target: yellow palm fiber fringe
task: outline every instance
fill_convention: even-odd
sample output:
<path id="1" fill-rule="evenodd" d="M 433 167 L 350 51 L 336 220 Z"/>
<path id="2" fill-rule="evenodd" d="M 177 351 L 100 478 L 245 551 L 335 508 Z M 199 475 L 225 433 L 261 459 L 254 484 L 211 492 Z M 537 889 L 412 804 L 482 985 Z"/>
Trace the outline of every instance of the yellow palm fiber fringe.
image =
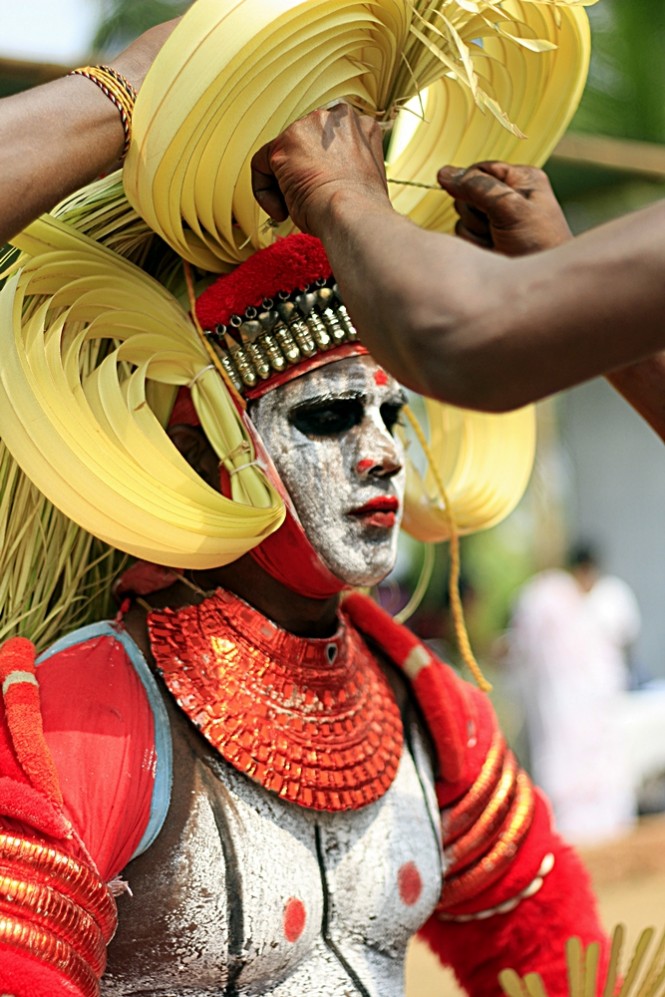
<path id="1" fill-rule="evenodd" d="M 662 933 L 651 959 L 645 959 L 655 933 L 654 927 L 648 927 L 641 932 L 631 956 L 627 970 L 621 982 L 620 962 L 621 952 L 625 937 L 625 926 L 619 923 L 613 931 L 609 963 L 601 997 L 663 997 L 665 982 L 665 929 Z M 578 938 L 570 938 L 566 944 L 566 955 L 569 991 L 569 997 L 595 997 L 598 985 L 599 943 L 595 942 L 584 948 Z M 547 991 L 539 974 L 531 973 L 521 977 L 514 969 L 505 969 L 499 975 L 499 982 L 506 997 L 547 997 Z"/>

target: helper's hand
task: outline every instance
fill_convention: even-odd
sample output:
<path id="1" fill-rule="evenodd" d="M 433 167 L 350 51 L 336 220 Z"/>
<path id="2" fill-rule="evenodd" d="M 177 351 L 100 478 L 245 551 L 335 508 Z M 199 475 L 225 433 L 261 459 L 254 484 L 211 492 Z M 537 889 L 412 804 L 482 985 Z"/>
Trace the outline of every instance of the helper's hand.
<path id="1" fill-rule="evenodd" d="M 512 165 L 502 162 L 481 162 L 465 170 L 450 166 L 443 167 L 438 174 L 438 182 L 455 200 L 455 207 L 460 217 L 455 232 L 467 241 L 509 256 L 520 256 L 555 247 L 573 237 L 545 173 L 533 167 Z"/>
<path id="2" fill-rule="evenodd" d="M 389 203 L 384 165 L 381 130 L 372 118 L 359 114 L 346 104 L 339 104 L 328 110 L 317 110 L 291 125 L 279 136 L 256 153 L 252 161 L 252 188 L 258 203 L 275 221 L 284 221 L 289 215 L 299 229 L 317 236 L 325 224 L 328 208 L 337 193 L 357 192 L 366 202 L 379 199 L 382 204 Z"/>
<path id="3" fill-rule="evenodd" d="M 138 90 L 142 83 L 155 58 L 163 45 L 182 18 L 178 17 L 149 29 L 142 34 L 123 51 L 112 60 L 110 64 L 120 73 Z"/>

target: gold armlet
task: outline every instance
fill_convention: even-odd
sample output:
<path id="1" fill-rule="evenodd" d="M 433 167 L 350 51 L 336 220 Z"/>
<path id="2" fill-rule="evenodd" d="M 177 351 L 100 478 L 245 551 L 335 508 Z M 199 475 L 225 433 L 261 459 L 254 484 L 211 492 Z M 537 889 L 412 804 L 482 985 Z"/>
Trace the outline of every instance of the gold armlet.
<path id="1" fill-rule="evenodd" d="M 511 752 L 506 752 L 500 772 L 497 773 L 489 798 L 484 791 L 482 796 L 487 800 L 485 809 L 471 828 L 453 843 L 444 840 L 444 853 L 451 864 L 449 868 L 451 875 L 445 879 L 438 911 L 443 912 L 473 899 L 496 882 L 512 862 L 531 825 L 535 811 L 535 799 L 533 787 L 526 773 L 519 769 Z M 469 791 L 473 794 L 475 786 Z"/>
<path id="2" fill-rule="evenodd" d="M 94 871 L 54 848 L 30 839 L 0 832 L 0 946 L 21 950 L 34 959 L 52 965 L 87 997 L 98 997 L 100 978 L 106 963 L 106 946 L 114 934 L 117 922 L 116 906 L 108 888 Z"/>
<path id="3" fill-rule="evenodd" d="M 446 846 L 455 841 L 467 832 L 485 811 L 491 799 L 503 771 L 508 750 L 502 733 L 496 732 L 480 772 L 472 786 L 457 802 L 443 811 L 444 841 Z"/>

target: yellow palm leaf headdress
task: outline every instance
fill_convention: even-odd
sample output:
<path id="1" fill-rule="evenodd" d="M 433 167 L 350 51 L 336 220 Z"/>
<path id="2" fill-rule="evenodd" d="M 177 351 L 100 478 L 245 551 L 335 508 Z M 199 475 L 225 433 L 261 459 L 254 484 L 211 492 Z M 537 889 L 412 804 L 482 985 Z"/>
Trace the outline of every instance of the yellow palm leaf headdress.
<path id="1" fill-rule="evenodd" d="M 168 41 L 147 78 L 137 102 L 133 142 L 124 171 L 125 198 L 116 176 L 97 182 L 30 227 L 13 242 L 21 254 L 10 266 L 0 300 L 4 368 L 0 381 L 0 473 L 3 486 L 15 475 L 13 461 L 47 499 L 42 523 L 75 524 L 114 548 L 166 565 L 199 569 L 234 561 L 281 525 L 284 504 L 257 462 L 245 416 L 215 369 L 178 296 L 182 290 L 180 256 L 194 264 L 202 286 L 275 237 L 250 194 L 249 162 L 255 150 L 299 114 L 341 97 L 398 124 L 388 143 L 389 170 L 403 180 L 427 179 L 440 162 L 494 156 L 539 162 L 546 156 L 573 112 L 588 68 L 588 27 L 582 5 L 571 0 L 373 0 L 364 4 L 337 0 L 198 0 Z M 434 458 L 442 474 L 410 467 L 405 527 L 420 539 L 440 540 L 449 535 L 451 516 L 462 533 L 483 528 L 503 519 L 521 497 L 534 457 L 534 420 L 530 409 L 502 417 L 468 413 L 427 401 L 425 407 Z M 204 429 L 232 481 L 233 497 L 227 499 L 199 479 L 173 447 L 164 430 L 175 394 L 188 385 Z M 25 633 L 47 639 L 81 620 L 87 605 L 75 606 L 74 590 L 101 556 L 98 547 L 76 544 L 77 569 L 51 561 L 49 581 Z M 445 231 L 452 223 L 452 207 L 443 193 L 403 188 L 394 196 L 395 206 L 422 224 Z M 22 584 L 37 573 L 44 546 L 23 554 Z M 6 636 L 18 622 L 19 608 L 10 608 L 0 624 L 0 635 Z M 16 510 L 0 500 L 0 535 L 4 534 Z M 444 480 L 449 506 L 442 504 L 439 477 Z"/>
<path id="2" fill-rule="evenodd" d="M 345 99 L 394 128 L 387 142 L 388 177 L 431 185 L 436 167 L 448 162 L 466 164 L 489 157 L 538 164 L 547 158 L 577 106 L 586 77 L 589 49 L 588 21 L 583 8 L 593 0 L 327 0 L 198 0 L 166 43 L 141 88 L 134 115 L 132 143 L 124 169 L 125 186 L 130 203 L 180 255 L 206 270 L 225 272 L 275 237 L 251 193 L 249 164 L 253 153 L 297 118 L 332 101 Z M 406 186 L 393 193 L 394 206 L 423 227 L 444 231 L 451 229 L 454 215 L 450 199 L 439 193 Z"/>

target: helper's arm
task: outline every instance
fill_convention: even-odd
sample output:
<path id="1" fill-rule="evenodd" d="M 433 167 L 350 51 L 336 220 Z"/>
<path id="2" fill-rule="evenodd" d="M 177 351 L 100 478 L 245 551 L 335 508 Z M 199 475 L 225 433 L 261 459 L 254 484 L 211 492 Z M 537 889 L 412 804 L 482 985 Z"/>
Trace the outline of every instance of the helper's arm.
<path id="1" fill-rule="evenodd" d="M 16 95 L 0 100 L 0 246 L 42 213 L 51 209 L 59 200 L 113 167 L 119 159 L 124 141 L 124 133 L 118 110 L 97 86 L 83 76 L 62 78 Z M 180 18 L 148 30 L 112 61 L 111 65 L 138 90 L 160 48 Z"/>
<path id="2" fill-rule="evenodd" d="M 387 197 L 379 128 L 344 105 L 317 112 L 294 124 L 255 157 L 255 189 L 258 199 L 274 218 L 285 217 L 287 209 L 298 226 L 322 239 L 353 320 L 375 358 L 410 387 L 451 403 L 492 411 L 508 410 L 592 377 L 641 360 L 665 347 L 665 280 L 665 202 L 602 227 L 542 253 L 516 259 L 504 258 L 456 238 L 425 232 L 394 212 Z"/>
<path id="3" fill-rule="evenodd" d="M 457 234 L 468 241 L 511 257 L 526 255 L 563 244 L 573 238 L 561 209 L 552 191 L 546 175 L 539 169 L 496 162 L 479 163 L 465 171 L 446 167 L 439 171 L 439 182 L 455 199 L 455 206 L 460 216 L 456 229 Z M 652 427 L 665 440 L 665 351 L 634 364 L 618 369 L 607 375 L 608 380 Z"/>

